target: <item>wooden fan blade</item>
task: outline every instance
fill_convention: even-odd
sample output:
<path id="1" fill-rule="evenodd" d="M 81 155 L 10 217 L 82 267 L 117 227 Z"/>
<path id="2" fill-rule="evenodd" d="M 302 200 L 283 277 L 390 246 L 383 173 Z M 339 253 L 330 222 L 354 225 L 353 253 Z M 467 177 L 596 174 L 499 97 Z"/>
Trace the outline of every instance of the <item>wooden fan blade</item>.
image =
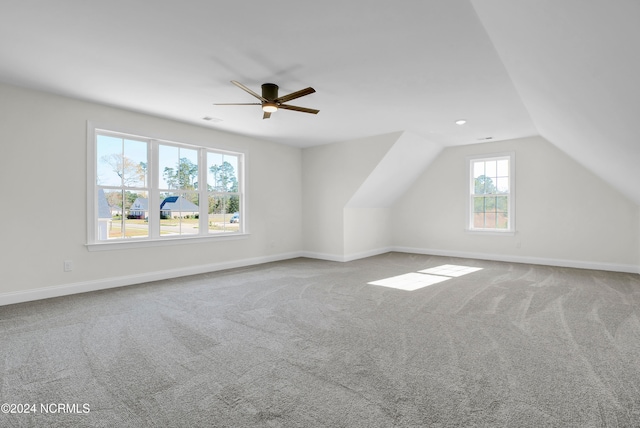
<path id="1" fill-rule="evenodd" d="M 297 98 L 314 93 L 315 92 L 317 92 L 312 87 L 308 87 L 308 88 L 303 89 L 280 97 L 275 100 L 275 102 L 280 103 L 284 103 Z"/>
<path id="2" fill-rule="evenodd" d="M 280 104 L 277 108 L 282 109 L 296 111 L 314 114 L 318 114 L 319 110 L 301 107 L 283 104 Z"/>
<path id="3" fill-rule="evenodd" d="M 267 102 L 268 100 L 264 98 L 244 85 L 236 81 L 233 80 L 230 82 L 262 101 Z"/>
<path id="4" fill-rule="evenodd" d="M 263 119 L 269 119 L 271 115 L 271 113 L 269 112 L 264 112 L 263 115 Z"/>
<path id="5" fill-rule="evenodd" d="M 260 103 L 215 103 L 212 105 L 263 105 Z"/>

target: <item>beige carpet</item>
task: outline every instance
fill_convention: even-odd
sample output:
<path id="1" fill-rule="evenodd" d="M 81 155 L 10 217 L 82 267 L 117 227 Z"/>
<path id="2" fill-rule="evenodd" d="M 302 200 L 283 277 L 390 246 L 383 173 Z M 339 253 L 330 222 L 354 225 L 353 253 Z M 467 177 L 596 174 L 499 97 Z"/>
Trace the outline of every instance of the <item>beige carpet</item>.
<path id="1" fill-rule="evenodd" d="M 30 403 L 38 405 L 33 414 L 0 414 L 1 427 L 537 427 L 640 427 L 640 277 L 636 275 L 392 253 L 348 263 L 299 259 L 38 302 L 0 307 L 0 403 Z M 409 291 L 367 283 L 406 274 L 412 287 L 431 277 L 417 271 L 448 264 L 483 269 Z M 43 415 L 42 404 L 65 404 L 59 411 Z"/>

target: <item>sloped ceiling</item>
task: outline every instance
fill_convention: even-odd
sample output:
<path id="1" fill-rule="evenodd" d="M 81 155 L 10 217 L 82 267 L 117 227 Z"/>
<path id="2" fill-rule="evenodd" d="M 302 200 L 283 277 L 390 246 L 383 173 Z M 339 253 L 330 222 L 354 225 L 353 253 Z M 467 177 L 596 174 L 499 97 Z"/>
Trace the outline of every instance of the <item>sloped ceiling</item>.
<path id="1" fill-rule="evenodd" d="M 409 188 L 441 151 L 442 147 L 409 132 L 404 132 L 398 135 L 391 133 L 390 138 L 395 138 L 393 145 L 347 202 L 346 207 L 351 208 L 374 208 L 391 207 L 402 194 Z"/>
<path id="2" fill-rule="evenodd" d="M 535 125 L 541 135 L 600 176 L 640 206 L 640 134 L 635 127 L 640 109 L 640 2 L 636 0 L 561 0 L 512 1 L 508 0 L 472 0 L 473 4 Z"/>
<path id="3" fill-rule="evenodd" d="M 268 2 L 228 2 L 205 0 L 112 0 L 108 2 L 25 0 L 3 3 L 0 15 L 0 81 L 301 147 L 348 140 L 394 132 L 406 132 L 443 147 L 541 134 L 640 204 L 638 171 L 638 140 L 630 125 L 638 106 L 638 30 L 631 25 L 639 18 L 637 0 L 590 1 L 508 0 L 386 1 L 350 2 L 331 0 L 311 3 L 294 0 L 272 0 Z M 281 110 L 265 121 L 258 107 L 213 106 L 221 102 L 254 102 L 253 98 L 230 83 L 233 78 L 259 92 L 260 83 L 271 82 L 280 85 L 282 95 L 312 85 L 318 92 L 290 103 L 320 109 L 318 116 Z M 462 127 L 453 123 L 458 119 L 468 120 Z"/>

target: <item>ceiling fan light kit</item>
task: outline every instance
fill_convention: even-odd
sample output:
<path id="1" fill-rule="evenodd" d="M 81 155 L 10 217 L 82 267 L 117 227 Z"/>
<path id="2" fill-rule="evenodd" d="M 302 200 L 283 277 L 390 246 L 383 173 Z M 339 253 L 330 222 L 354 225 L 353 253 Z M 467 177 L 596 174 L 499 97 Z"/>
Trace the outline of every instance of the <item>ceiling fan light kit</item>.
<path id="1" fill-rule="evenodd" d="M 319 110 L 285 104 L 288 101 L 307 95 L 314 93 L 316 90 L 310 87 L 279 97 L 278 94 L 278 85 L 271 83 L 265 83 L 261 85 L 262 91 L 262 95 L 258 94 L 239 82 L 233 80 L 230 82 L 237 86 L 261 101 L 260 103 L 218 103 L 214 105 L 260 105 L 264 113 L 262 119 L 268 119 L 272 113 L 280 109 L 289 110 L 313 114 L 317 114 Z"/>
<path id="2" fill-rule="evenodd" d="M 277 111 L 278 107 L 277 104 L 268 102 L 266 102 L 262 104 L 262 108 L 264 112 L 272 113 L 276 111 Z"/>

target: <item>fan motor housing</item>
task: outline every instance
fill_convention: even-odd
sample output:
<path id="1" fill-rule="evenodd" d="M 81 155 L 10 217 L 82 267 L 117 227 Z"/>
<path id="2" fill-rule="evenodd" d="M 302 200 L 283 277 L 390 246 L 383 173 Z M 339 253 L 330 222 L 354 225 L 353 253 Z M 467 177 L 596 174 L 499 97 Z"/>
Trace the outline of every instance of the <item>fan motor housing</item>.
<path id="1" fill-rule="evenodd" d="M 262 91 L 262 97 L 268 100 L 274 100 L 278 98 L 278 85 L 271 83 L 265 83 L 261 85 Z"/>

